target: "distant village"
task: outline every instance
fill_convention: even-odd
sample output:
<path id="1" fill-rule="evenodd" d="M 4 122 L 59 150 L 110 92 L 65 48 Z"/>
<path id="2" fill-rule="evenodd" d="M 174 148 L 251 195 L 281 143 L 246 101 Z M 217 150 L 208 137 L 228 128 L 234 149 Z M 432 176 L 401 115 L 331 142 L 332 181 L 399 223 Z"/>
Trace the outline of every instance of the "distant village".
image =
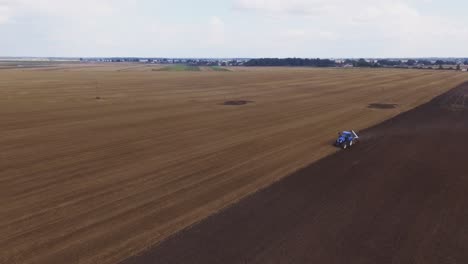
<path id="1" fill-rule="evenodd" d="M 247 66 L 253 66 L 260 67 L 264 66 L 309 67 L 330 67 L 351 68 L 355 67 L 378 68 L 395 68 L 451 70 L 468 71 L 468 58 L 362 58 L 358 59 L 352 58 L 325 59 L 313 58 L 151 58 L 129 57 L 96 57 L 88 58 L 44 57 L 0 57 L 0 61 L 60 62 L 104 63 L 133 63 L 156 64 L 181 64 L 191 66 L 219 66 L 224 67 Z"/>
<path id="2" fill-rule="evenodd" d="M 262 58 L 256 59 L 242 58 L 228 59 L 206 58 L 149 58 L 117 57 L 115 58 L 80 58 L 80 62 L 109 62 L 109 63 L 124 62 L 154 64 L 182 64 L 196 66 L 287 66 L 320 67 L 342 67 L 346 68 L 355 67 L 368 67 L 407 68 L 432 69 L 450 69 L 464 71 L 468 71 L 468 58 L 431 58 L 409 59 L 390 58 L 390 59 L 309 59 L 299 58 Z"/>
<path id="3" fill-rule="evenodd" d="M 196 66 L 242 66 L 251 59 L 219 59 L 199 58 L 201 59 L 187 58 L 80 58 L 81 63 L 82 62 L 126 62 L 154 64 L 182 64 Z"/>

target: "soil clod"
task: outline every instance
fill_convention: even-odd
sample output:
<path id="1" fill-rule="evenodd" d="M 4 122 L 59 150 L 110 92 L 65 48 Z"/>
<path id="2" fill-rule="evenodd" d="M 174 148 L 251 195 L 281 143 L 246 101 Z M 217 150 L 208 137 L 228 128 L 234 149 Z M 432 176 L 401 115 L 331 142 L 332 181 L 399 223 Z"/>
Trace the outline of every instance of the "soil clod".
<path id="1" fill-rule="evenodd" d="M 249 103 L 251 103 L 254 101 L 242 100 L 235 100 L 233 101 L 226 101 L 222 104 L 225 105 L 237 106 L 240 105 L 245 105 Z"/>

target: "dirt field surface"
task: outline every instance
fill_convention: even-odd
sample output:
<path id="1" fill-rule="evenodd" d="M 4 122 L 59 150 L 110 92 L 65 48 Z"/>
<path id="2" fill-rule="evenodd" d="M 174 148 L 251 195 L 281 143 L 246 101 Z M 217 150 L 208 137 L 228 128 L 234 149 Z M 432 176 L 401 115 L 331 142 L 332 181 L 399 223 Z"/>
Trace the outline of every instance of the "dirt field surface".
<path id="1" fill-rule="evenodd" d="M 468 133 L 468 83 L 462 86 L 418 108 L 362 132 L 362 141 L 352 149 L 335 154 L 307 167 L 193 227 L 174 236 L 151 251 L 123 262 L 127 264 L 154 263 L 373 263 L 418 263 L 423 264 L 468 263 L 468 167 L 465 160 L 468 155 L 468 142 L 464 139 Z"/>
<path id="2" fill-rule="evenodd" d="M 191 225 L 246 196 L 337 150 L 329 145 L 340 129 L 361 130 L 428 101 L 434 97 L 467 80 L 468 74 L 451 71 L 232 68 L 231 71 L 159 72 L 129 64 L 102 65 L 48 65 L 48 68 L 0 69 L 0 263 L 117 263 L 158 243 L 172 234 Z M 403 166 L 399 155 L 417 158 L 403 133 L 398 156 L 381 159 L 381 150 L 371 160 L 361 159 L 363 166 L 373 161 L 367 168 L 375 174 L 356 175 L 344 173 L 340 176 L 339 170 L 350 170 L 348 163 L 335 163 L 336 173 L 306 173 L 306 176 L 296 176 L 287 181 L 294 185 L 284 189 L 285 193 L 265 200 L 278 201 L 285 195 L 284 209 L 265 212 L 265 217 L 273 216 L 276 211 L 278 219 L 260 223 L 262 215 L 249 210 L 252 216 L 251 228 L 247 228 L 250 218 L 233 212 L 233 231 L 219 232 L 218 245 L 233 246 L 232 251 L 215 247 L 213 257 L 227 257 L 239 253 L 243 258 L 252 253 L 260 261 L 285 251 L 249 251 L 264 245 L 253 237 L 243 239 L 250 249 L 239 248 L 240 238 L 248 232 L 261 238 L 270 228 L 303 230 L 304 237 L 318 231 L 317 251 L 304 256 L 313 259 L 312 253 L 321 254 L 320 248 L 327 249 L 340 236 L 344 243 L 337 245 L 338 250 L 350 250 L 345 245 L 356 236 L 356 247 L 366 241 L 368 248 L 379 241 L 373 241 L 375 229 L 369 229 L 369 234 L 354 233 L 363 230 L 359 227 L 379 223 L 386 228 L 385 221 L 406 227 L 406 222 L 398 222 L 400 218 L 379 218 L 389 216 L 370 204 L 396 211 L 411 205 L 404 202 L 425 198 L 418 188 L 423 188 L 410 180 L 407 185 L 399 178 L 391 178 L 392 168 L 387 165 L 381 169 L 371 165 L 386 162 Z M 446 228 L 457 228 L 451 215 L 455 207 L 440 208 L 438 196 L 431 196 L 420 209 L 436 208 L 434 214 L 447 223 L 427 233 L 428 239 L 445 233 Z M 422 182 L 428 191 L 439 191 L 439 181 L 449 185 L 437 195 L 458 195 L 464 179 L 459 177 L 459 187 L 452 185 L 455 178 L 437 178 L 430 175 L 427 182 Z M 447 136 L 440 133 L 439 141 L 427 142 L 426 154 L 443 153 Z M 366 149 L 383 143 L 365 143 L 352 151 L 367 156 Z M 370 104 L 393 104 L 398 106 L 392 109 L 369 109 Z M 283 235 L 302 235 L 291 233 L 271 232 L 264 243 Z M 207 242 L 200 254 L 217 241 L 205 237 L 217 233 L 212 230 L 204 236 Z M 411 213 L 425 216 L 425 211 L 409 211 L 400 221 L 411 221 Z M 310 245 L 306 240 L 297 239 L 297 253 Z M 250 101 L 244 105 L 224 105 L 227 101 Z M 344 160 L 356 160 L 358 156 L 338 154 Z M 424 232 L 429 222 L 414 222 Z M 307 177 L 304 186 L 295 186 L 297 179 Z M 424 240 L 421 250 L 433 245 L 432 240 Z M 181 261 L 191 253 L 178 252 Z M 380 231 L 393 235 L 398 228 Z M 366 204 L 348 204 L 369 198 Z M 271 202 L 267 207 L 276 208 L 281 203 Z M 231 241 L 222 239 L 235 234 L 239 235 Z M 275 242 L 294 241 L 286 236 Z M 294 215 L 303 216 L 310 221 L 302 222 Z M 279 217 L 288 212 L 291 221 Z M 458 229 L 460 239 L 466 230 Z M 330 227 L 319 223 L 330 220 Z M 316 219 L 308 217 L 318 210 Z M 388 195 L 393 187 L 397 195 Z M 255 202 L 245 208 L 257 208 Z M 295 191 L 298 204 L 293 206 Z M 323 251 L 324 260 L 330 251 Z M 339 225 L 349 223 L 349 228 Z"/>

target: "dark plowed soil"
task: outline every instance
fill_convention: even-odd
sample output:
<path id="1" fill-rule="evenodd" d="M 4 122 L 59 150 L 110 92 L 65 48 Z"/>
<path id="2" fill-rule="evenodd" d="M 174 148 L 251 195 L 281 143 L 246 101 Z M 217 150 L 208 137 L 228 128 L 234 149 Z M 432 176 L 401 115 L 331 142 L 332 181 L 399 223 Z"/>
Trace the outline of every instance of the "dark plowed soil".
<path id="1" fill-rule="evenodd" d="M 368 108 L 381 109 L 391 109 L 396 108 L 397 104 L 390 104 L 376 103 L 372 103 L 374 104 L 369 104 Z"/>
<path id="2" fill-rule="evenodd" d="M 129 259 L 123 263 L 325 263 L 357 263 L 361 264 L 404 263 L 436 264 L 447 263 L 468 263 L 468 139 L 468 111 L 451 111 L 451 106 L 465 105 L 465 99 L 468 94 L 468 83 L 426 104 L 362 132 L 362 142 L 348 151 L 343 151 L 324 159 L 245 199 L 239 203 L 176 235 L 138 257 Z"/>
<path id="3" fill-rule="evenodd" d="M 234 101 L 226 101 L 222 104 L 225 105 L 244 105 L 250 103 L 252 103 L 252 101 L 244 100 L 236 100 Z"/>

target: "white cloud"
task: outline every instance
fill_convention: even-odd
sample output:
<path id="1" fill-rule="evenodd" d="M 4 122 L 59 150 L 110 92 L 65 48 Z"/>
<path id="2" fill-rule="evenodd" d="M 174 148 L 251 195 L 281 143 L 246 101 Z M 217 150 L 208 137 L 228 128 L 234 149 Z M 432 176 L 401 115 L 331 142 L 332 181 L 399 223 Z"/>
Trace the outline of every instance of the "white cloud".
<path id="1" fill-rule="evenodd" d="M 259 11 L 274 14 L 290 15 L 295 16 L 299 15 L 313 17 L 319 17 L 327 15 L 347 14 L 351 14 L 355 11 L 359 11 L 364 6 L 374 3 L 379 1 L 361 0 L 362 1 L 345 0 L 234 0 L 234 7 L 237 9 L 244 10 Z"/>
<path id="2" fill-rule="evenodd" d="M 74 0 L 0 0 L 0 7 L 6 7 L 16 12 L 14 13 L 39 13 L 45 15 L 64 16 L 84 16 L 108 13 L 109 10 L 112 10 L 112 1 L 108 0 L 82 0 L 78 1 Z"/>
<path id="3" fill-rule="evenodd" d="M 427 5 L 434 5 L 430 0 L 398 0 L 388 1 L 364 0 L 220 0 L 215 7 L 206 0 L 191 6 L 189 0 L 183 5 L 178 1 L 150 0 L 0 0 L 0 34 L 3 38 L 0 44 L 1 55 L 74 56 L 230 56 L 234 57 L 285 56 L 323 57 L 400 56 L 467 56 L 462 44 L 468 42 L 468 29 L 452 15 L 439 16 L 437 12 L 427 13 Z"/>
<path id="4" fill-rule="evenodd" d="M 17 10 L 16 9 L 16 5 L 17 5 L 16 1 L 8 0 L 0 0 L 0 25 L 11 21 Z"/>
<path id="5" fill-rule="evenodd" d="M 119 0 L 115 1 L 107 0 L 28 0 L 0 0 L 0 21 L 6 21 L 13 20 L 17 17 L 36 19 L 39 17 L 50 19 L 59 19 L 62 24 L 71 22 L 76 23 L 87 23 L 100 21 L 115 14 L 117 10 L 115 8 L 115 3 L 129 2 L 132 0 Z"/>
<path id="6" fill-rule="evenodd" d="M 289 38 L 302 38 L 306 36 L 307 34 L 305 30 L 301 29 L 288 29 L 283 32 L 283 36 Z"/>
<path id="7" fill-rule="evenodd" d="M 211 17 L 210 21 L 210 25 L 216 30 L 223 30 L 224 28 L 224 23 L 219 17 L 215 16 Z"/>
<path id="8" fill-rule="evenodd" d="M 147 14 L 142 16 L 143 1 L 139 0 L 0 0 L 0 24 L 17 18 L 21 20 L 22 24 L 12 25 L 10 29 L 19 28 L 28 32 L 30 37 L 35 37 L 37 44 L 35 48 L 41 47 L 44 55 L 54 56 L 189 56 L 192 52 L 194 57 L 199 53 L 209 56 L 210 48 L 223 46 L 226 39 L 226 28 L 222 17 L 206 15 L 203 22 L 194 23 L 174 22 L 169 23 L 159 18 L 157 7 L 162 6 L 153 1 L 154 15 Z M 10 50 L 14 50 L 15 55 L 24 54 L 31 54 L 20 50 L 28 50 L 27 44 L 23 44 L 18 47 L 14 47 L 13 42 L 19 42 L 24 43 L 25 34 L 14 34 L 15 30 L 10 30 L 10 44 L 0 43 L 0 49 L 9 45 Z M 12 55 L 4 52 L 1 56 Z M 24 26 L 26 21 L 30 26 Z M 39 20 L 36 24 L 35 20 Z M 3 52 L 7 49 L 3 48 Z"/>
<path id="9" fill-rule="evenodd" d="M 294 29 L 285 29 L 281 31 L 280 36 L 286 38 L 291 41 L 295 41 L 300 40 L 304 41 L 323 40 L 332 40 L 334 41 L 338 39 L 338 37 L 335 33 L 327 31 L 318 30 L 310 29 L 312 28 L 306 29 L 300 29 L 296 28 Z"/>
<path id="10" fill-rule="evenodd" d="M 9 7 L 7 6 L 2 6 L 0 3 L 0 25 L 6 23 L 10 20 L 11 12 Z"/>
<path id="11" fill-rule="evenodd" d="M 234 0 L 233 5 L 236 10 L 250 11 L 258 16 L 262 16 L 285 22 L 299 19 L 312 30 L 297 30 L 294 26 L 283 35 L 292 39 L 323 40 L 343 40 L 345 45 L 340 50 L 347 51 L 347 45 L 358 47 L 362 41 L 362 46 L 369 45 L 375 46 L 375 56 L 435 56 L 443 54 L 435 54 L 434 50 L 442 50 L 447 44 L 447 40 L 457 43 L 462 43 L 468 41 L 468 30 L 460 23 L 448 17 L 439 17 L 422 13 L 418 8 L 426 4 L 428 0 L 397 0 L 393 1 L 355 0 Z M 355 56 L 356 52 L 348 50 L 348 54 L 343 56 Z M 458 53 L 463 49 L 459 48 Z"/>
<path id="12" fill-rule="evenodd" d="M 208 41 L 207 43 L 211 45 L 222 45 L 225 41 L 225 25 L 222 19 L 216 16 L 214 16 L 210 18 L 209 25 Z"/>

